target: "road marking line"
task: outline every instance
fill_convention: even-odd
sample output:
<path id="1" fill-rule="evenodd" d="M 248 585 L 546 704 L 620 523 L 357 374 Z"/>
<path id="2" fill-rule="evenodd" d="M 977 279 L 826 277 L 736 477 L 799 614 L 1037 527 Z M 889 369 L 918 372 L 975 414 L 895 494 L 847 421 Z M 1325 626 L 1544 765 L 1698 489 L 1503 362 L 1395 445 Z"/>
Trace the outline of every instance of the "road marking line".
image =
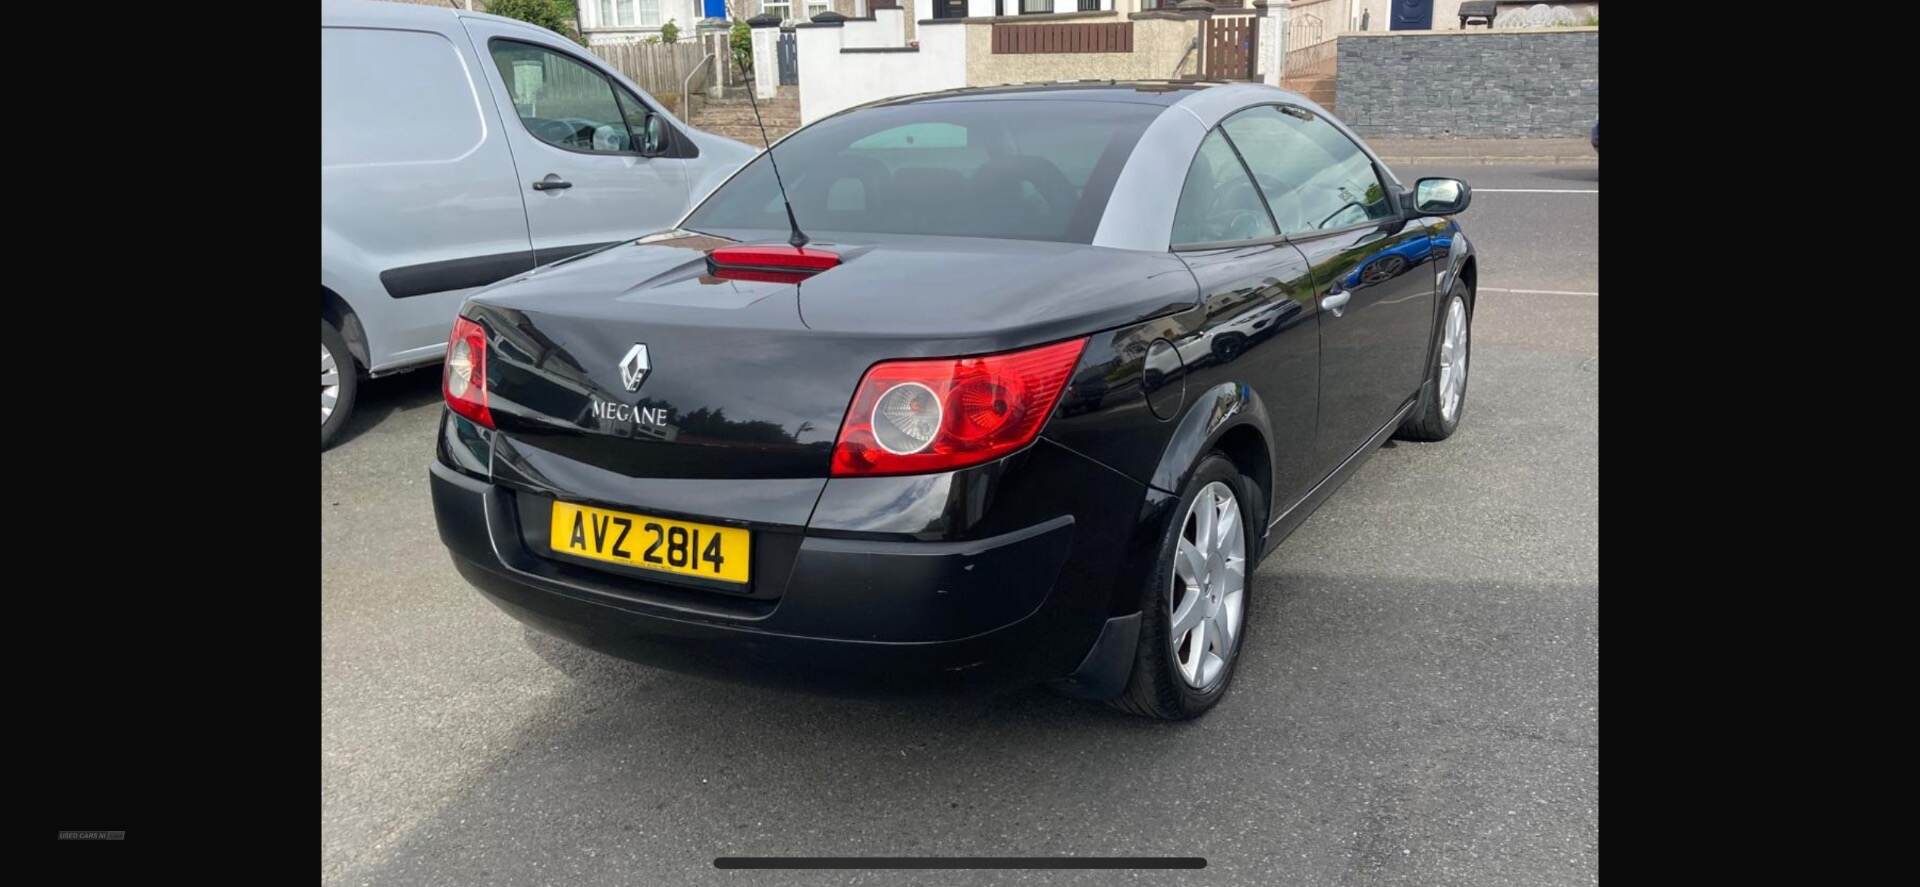
<path id="1" fill-rule="evenodd" d="M 1477 291 L 1486 292 L 1494 292 L 1520 294 L 1562 295 L 1573 296 L 1591 296 L 1596 297 L 1600 294 L 1596 291 L 1560 291 L 1479 287 Z"/>
<path id="2" fill-rule="evenodd" d="M 1508 189 L 1486 188 L 1474 188 L 1472 193 L 1516 193 L 1539 194 L 1599 194 L 1598 189 Z"/>

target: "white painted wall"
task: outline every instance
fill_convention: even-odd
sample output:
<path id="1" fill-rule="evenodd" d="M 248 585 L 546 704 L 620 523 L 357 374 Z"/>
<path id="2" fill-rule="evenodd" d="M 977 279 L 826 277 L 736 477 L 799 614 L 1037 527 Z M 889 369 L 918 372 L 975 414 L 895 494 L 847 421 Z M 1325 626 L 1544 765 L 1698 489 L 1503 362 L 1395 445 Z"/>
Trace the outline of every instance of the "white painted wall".
<path id="1" fill-rule="evenodd" d="M 846 28 L 801 28 L 796 30 L 800 76 L 799 93 L 802 125 L 853 106 L 889 97 L 965 86 L 967 26 L 942 25 L 918 28 L 919 52 L 842 53 Z"/>
<path id="2" fill-rule="evenodd" d="M 907 45 L 905 27 L 906 15 L 904 10 L 895 8 L 874 10 L 874 21 L 849 20 L 842 28 L 844 48 L 891 47 L 903 47 Z"/>
<path id="3" fill-rule="evenodd" d="M 1258 47 L 1259 57 L 1258 68 L 1262 75 L 1263 82 L 1271 86 L 1280 86 L 1284 67 L 1284 50 L 1281 39 L 1270 39 L 1267 35 L 1285 35 L 1291 5 L 1285 2 L 1270 3 L 1266 10 L 1266 21 L 1259 23 L 1259 36 Z"/>
<path id="4" fill-rule="evenodd" d="M 751 29 L 750 38 L 753 53 L 754 95 L 760 99 L 769 99 L 777 96 L 778 80 L 777 40 L 781 32 L 778 27 L 758 27 Z M 799 34 L 811 29 L 800 29 Z"/>

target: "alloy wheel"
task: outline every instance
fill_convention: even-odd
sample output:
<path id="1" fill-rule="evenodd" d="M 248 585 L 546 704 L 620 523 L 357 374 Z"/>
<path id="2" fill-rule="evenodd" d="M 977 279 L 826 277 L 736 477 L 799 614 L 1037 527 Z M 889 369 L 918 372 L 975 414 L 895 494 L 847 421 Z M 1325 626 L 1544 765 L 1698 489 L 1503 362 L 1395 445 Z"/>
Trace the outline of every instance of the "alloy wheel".
<path id="1" fill-rule="evenodd" d="M 1450 424 L 1458 414 L 1466 383 L 1468 364 L 1468 327 L 1464 300 L 1455 297 L 1450 303 L 1445 321 L 1440 357 L 1441 417 Z"/>
<path id="2" fill-rule="evenodd" d="M 341 383 L 340 366 L 327 346 L 323 341 L 321 351 L 321 406 L 323 427 L 333 414 L 340 392 Z"/>
<path id="3" fill-rule="evenodd" d="M 1209 689 L 1219 682 L 1242 628 L 1246 582 L 1246 545 L 1241 509 L 1231 487 L 1217 480 L 1206 485 L 1189 507 L 1176 548 L 1173 573 L 1169 587 L 1170 639 L 1177 668 L 1186 684 L 1197 689 Z"/>

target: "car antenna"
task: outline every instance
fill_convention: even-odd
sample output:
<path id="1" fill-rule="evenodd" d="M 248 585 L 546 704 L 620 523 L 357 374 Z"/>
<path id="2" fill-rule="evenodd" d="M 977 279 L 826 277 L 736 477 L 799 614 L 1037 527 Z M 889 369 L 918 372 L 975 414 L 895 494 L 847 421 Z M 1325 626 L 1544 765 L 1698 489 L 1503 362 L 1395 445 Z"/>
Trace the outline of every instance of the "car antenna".
<path id="1" fill-rule="evenodd" d="M 790 224 L 791 233 L 788 243 L 798 251 L 811 241 L 800 229 L 790 200 L 784 188 L 784 184 L 772 151 L 772 147 L 755 101 L 756 83 L 745 58 L 737 54 L 734 60 L 748 80 L 746 86 L 750 104 L 754 114 L 756 123 L 766 148 L 766 155 L 772 168 Z"/>

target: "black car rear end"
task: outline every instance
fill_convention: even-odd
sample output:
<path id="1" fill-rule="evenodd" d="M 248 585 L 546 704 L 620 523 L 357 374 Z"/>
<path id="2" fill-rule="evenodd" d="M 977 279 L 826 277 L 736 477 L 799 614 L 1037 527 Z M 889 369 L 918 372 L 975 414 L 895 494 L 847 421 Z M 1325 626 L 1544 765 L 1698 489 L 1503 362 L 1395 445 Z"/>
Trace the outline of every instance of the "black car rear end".
<path id="1" fill-rule="evenodd" d="M 1114 695 L 1124 686 L 1132 645 L 1120 577 L 1144 572 L 1170 497 L 1047 437 L 1059 404 L 1092 404 L 1147 416 L 1138 374 L 1115 379 L 1114 330 L 1193 307 L 1198 293 L 1191 273 L 1174 255 L 1089 246 L 1122 164 L 1163 105 L 1132 102 L 1126 89 L 1099 101 L 939 101 L 865 110 L 812 125 L 779 145 L 783 190 L 762 156 L 714 194 L 677 230 L 533 272 L 469 300 L 456 324 L 448 365 L 448 404 L 431 481 L 439 530 L 463 576 L 518 619 L 591 648 L 662 666 L 823 686 L 988 685 L 1062 678 L 1085 695 Z M 817 241 L 802 249 L 786 244 L 784 192 Z"/>
<path id="2" fill-rule="evenodd" d="M 714 239 L 685 235 L 618 249 L 540 274 L 469 303 L 460 322 L 480 331 L 487 426 L 471 409 L 446 413 L 431 479 L 438 528 L 462 575 L 514 617 L 592 649 L 671 668 L 835 688 L 990 686 L 1078 676 L 1086 693 L 1116 692 L 1124 676 L 1084 669 L 1110 619 L 1117 577 L 1149 554 L 1131 549 L 1141 524 L 1165 519 L 1160 493 L 1039 435 L 1003 456 L 950 470 L 835 477 L 834 448 L 864 375 L 876 365 L 941 355 L 1042 353 L 1066 331 L 1110 328 L 1190 299 L 1190 277 L 1165 274 L 1172 259 L 1081 246 L 887 237 L 836 246 L 846 264 L 802 283 L 716 276 L 706 258 Z M 665 573 L 663 540 L 677 525 L 745 533 L 751 545 L 744 581 L 719 581 L 719 569 Z M 885 295 L 915 267 L 937 263 L 981 285 L 980 294 L 948 305 L 907 310 Z M 553 521 L 577 506 L 628 518 L 621 564 L 576 550 Z M 646 377 L 630 391 L 621 358 L 639 343 L 648 349 Z M 1084 369 L 1085 335 L 1067 338 L 1066 375 L 1100 376 Z M 1044 300 L 1016 292 L 1020 280 L 1046 283 Z M 1148 276 L 1168 281 L 1158 289 L 1138 286 Z M 1045 408 L 1075 395 L 1064 389 Z"/>

